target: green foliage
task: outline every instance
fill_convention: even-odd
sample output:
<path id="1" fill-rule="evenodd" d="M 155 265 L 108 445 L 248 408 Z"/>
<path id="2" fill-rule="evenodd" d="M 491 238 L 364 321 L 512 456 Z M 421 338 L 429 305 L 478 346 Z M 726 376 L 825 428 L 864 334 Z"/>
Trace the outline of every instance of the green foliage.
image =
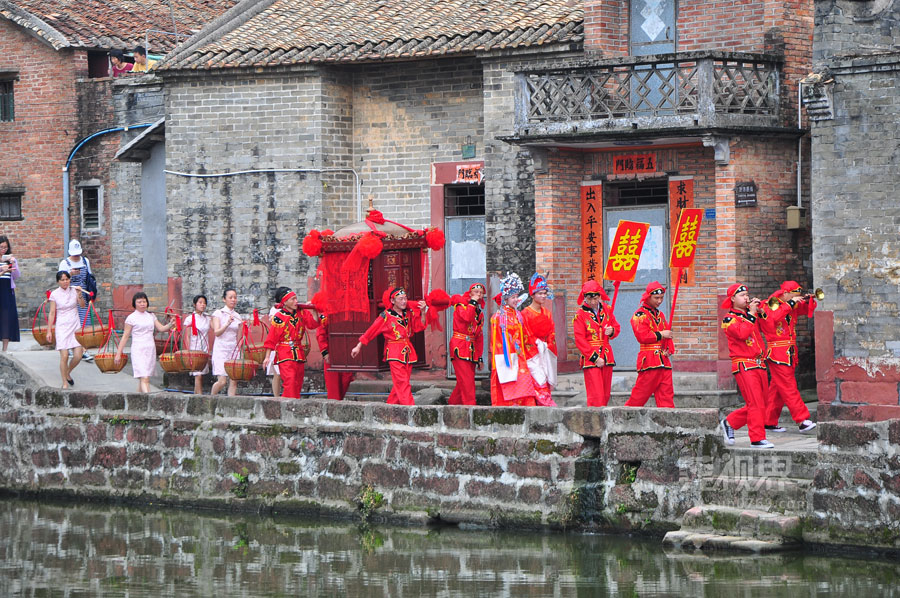
<path id="1" fill-rule="evenodd" d="M 629 485 L 634 483 L 636 479 L 637 474 L 640 464 L 628 463 L 623 463 L 623 469 L 621 478 L 621 482 Z"/>
<path id="2" fill-rule="evenodd" d="M 370 484 L 361 489 L 360 493 L 356 498 L 356 502 L 363 521 L 368 521 L 373 513 L 384 504 L 384 496 L 375 490 Z"/>
<path id="3" fill-rule="evenodd" d="M 238 498 L 246 498 L 249 490 L 249 481 L 247 468 L 242 468 L 242 473 L 232 473 L 231 475 L 236 485 L 232 487 L 231 492 Z"/>

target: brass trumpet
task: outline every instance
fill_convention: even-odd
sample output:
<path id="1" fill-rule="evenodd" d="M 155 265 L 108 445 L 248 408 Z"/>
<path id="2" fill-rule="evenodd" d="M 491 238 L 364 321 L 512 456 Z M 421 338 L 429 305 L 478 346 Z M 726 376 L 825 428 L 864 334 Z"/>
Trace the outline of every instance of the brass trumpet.
<path id="1" fill-rule="evenodd" d="M 772 297 L 767 300 L 767 305 L 769 309 L 773 311 L 778 309 L 780 301 L 777 297 Z"/>
<path id="2" fill-rule="evenodd" d="M 817 288 L 816 290 L 811 293 L 806 293 L 813 296 L 819 301 L 820 301 L 824 300 L 825 296 L 824 292 L 821 288 Z"/>

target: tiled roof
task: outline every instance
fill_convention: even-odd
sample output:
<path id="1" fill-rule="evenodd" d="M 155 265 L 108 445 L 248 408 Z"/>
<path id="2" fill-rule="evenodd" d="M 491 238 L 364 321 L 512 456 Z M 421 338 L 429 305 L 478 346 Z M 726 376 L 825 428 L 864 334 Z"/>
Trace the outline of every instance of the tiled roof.
<path id="1" fill-rule="evenodd" d="M 432 56 L 559 43 L 581 42 L 583 38 L 583 17 L 582 0 L 245 0 L 179 49 L 157 68 L 165 70 L 192 70 L 331 62 L 346 62 Z"/>
<path id="2" fill-rule="evenodd" d="M 0 0 L 0 18 L 5 18 L 25 28 L 58 50 L 67 47 L 114 49 L 131 49 L 137 45 L 143 45 L 150 29 L 172 32 L 176 27 L 179 34 L 192 35 L 236 4 L 237 0 L 131 0 Z M 149 32 L 150 51 L 154 53 L 169 52 L 176 44 L 176 36 Z"/>

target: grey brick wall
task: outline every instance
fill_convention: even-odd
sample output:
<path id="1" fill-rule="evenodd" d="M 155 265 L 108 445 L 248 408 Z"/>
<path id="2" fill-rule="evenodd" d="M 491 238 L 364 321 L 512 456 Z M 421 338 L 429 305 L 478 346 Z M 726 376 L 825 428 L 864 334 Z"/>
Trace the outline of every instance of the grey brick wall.
<path id="1" fill-rule="evenodd" d="M 169 277 L 182 277 L 185 305 L 193 294 L 207 292 L 214 306 L 224 287 L 233 286 L 238 290 L 240 311 L 267 304 L 276 286 L 289 285 L 305 298 L 309 263 L 299 250 L 309 222 L 321 222 L 323 180 L 315 173 L 261 173 L 202 179 L 170 175 L 167 179 L 167 210 L 169 249 Z M 252 169 L 320 168 L 323 164 L 321 102 L 322 80 L 312 72 L 271 77 L 209 77 L 204 80 L 173 80 L 166 85 L 167 116 L 166 131 L 167 169 L 191 173 L 215 173 Z"/>
<path id="2" fill-rule="evenodd" d="M 898 240 L 900 209 L 896 200 L 900 165 L 900 51 L 873 56 L 847 57 L 890 50 L 900 30 L 900 0 L 888 6 L 875 2 L 818 2 L 814 51 L 817 67 L 828 66 L 834 74 L 834 119 L 813 123 L 812 202 L 814 279 L 828 294 L 823 309 L 834 310 L 835 357 L 880 358 L 900 358 L 900 348 L 897 344 L 898 298 L 900 291 L 900 244 Z M 885 9 L 875 14 L 865 14 L 879 7 Z"/>

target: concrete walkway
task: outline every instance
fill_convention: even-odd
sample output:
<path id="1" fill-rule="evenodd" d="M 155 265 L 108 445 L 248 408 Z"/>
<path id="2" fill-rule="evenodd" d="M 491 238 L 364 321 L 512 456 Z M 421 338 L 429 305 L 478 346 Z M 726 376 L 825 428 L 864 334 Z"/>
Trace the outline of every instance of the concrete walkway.
<path id="1" fill-rule="evenodd" d="M 48 386 L 61 387 L 59 368 L 59 352 L 39 345 L 33 338 L 30 332 L 22 331 L 20 343 L 10 343 L 7 355 L 17 362 L 35 379 Z M 120 373 L 102 373 L 94 363 L 82 361 L 71 374 L 75 383 L 72 390 L 82 390 L 94 392 L 136 392 L 138 380 L 134 379 L 130 361 Z M 151 392 L 158 392 L 162 384 L 161 371 L 157 367 L 157 376 L 151 378 Z M 97 349 L 91 349 L 90 353 L 96 353 Z"/>

